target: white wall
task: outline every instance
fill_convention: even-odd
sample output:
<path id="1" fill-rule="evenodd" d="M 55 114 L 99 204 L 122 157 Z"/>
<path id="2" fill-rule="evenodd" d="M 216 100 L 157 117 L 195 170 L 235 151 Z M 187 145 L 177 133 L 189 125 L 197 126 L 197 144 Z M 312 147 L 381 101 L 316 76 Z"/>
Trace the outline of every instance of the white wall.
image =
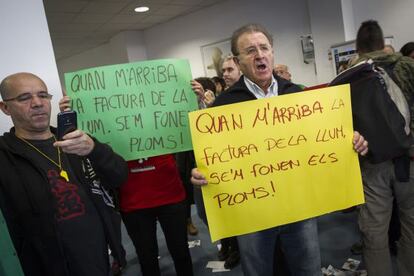
<path id="1" fill-rule="evenodd" d="M 394 48 L 398 51 L 402 45 L 409 41 L 414 41 L 414 33 L 412 30 L 412 12 L 414 9 L 414 0 L 343 0 L 308 0 L 311 27 L 314 38 L 316 49 L 317 79 L 319 83 L 327 82 L 331 80 L 333 76 L 331 61 L 327 60 L 326 55 L 328 50 L 331 45 L 355 39 L 357 31 L 361 23 L 366 20 L 373 19 L 377 20 L 381 26 L 385 36 L 394 35 Z"/>
<path id="2" fill-rule="evenodd" d="M 295 81 L 307 85 L 315 85 L 316 81 L 313 66 L 304 64 L 300 44 L 300 36 L 310 32 L 309 21 L 306 0 L 274 1 L 260 0 L 256 1 L 246 0 L 228 0 L 205 9 L 151 28 L 145 31 L 143 37 L 139 33 L 127 35 L 127 49 L 129 61 L 148 59 L 173 58 L 184 58 L 189 59 L 194 77 L 204 76 L 204 72 L 200 47 L 221 40 L 230 38 L 234 30 L 245 24 L 253 22 L 262 24 L 273 34 L 275 42 L 275 62 L 288 64 Z M 116 48 L 110 49 L 107 44 L 72 57 L 58 61 L 58 65 L 60 74 L 78 69 L 112 63 L 121 63 L 126 61 L 112 53 Z"/>
<path id="3" fill-rule="evenodd" d="M 344 28 L 344 37 L 346 41 L 355 39 L 356 35 L 355 18 L 354 19 L 353 9 L 353 5 L 352 1 L 348 0 L 341 0 L 342 13 L 342 17 Z"/>
<path id="4" fill-rule="evenodd" d="M 413 0 L 353 0 L 353 8 L 355 20 L 355 25 L 357 30 L 362 22 L 371 19 L 377 20 L 382 28 L 385 36 L 392 35 L 394 36 L 394 45 L 397 52 L 406 42 L 414 41 L 413 20 L 414 4 Z"/>
<path id="5" fill-rule="evenodd" d="M 127 31 L 126 33 L 125 31 L 126 37 L 127 53 L 129 62 L 139 61 L 146 60 L 147 58 L 147 51 L 146 49 L 147 47 L 144 40 L 144 35 L 142 31 Z"/>
<path id="6" fill-rule="evenodd" d="M 344 27 L 342 19 L 342 14 L 341 1 L 323 0 L 308 0 L 310 18 L 315 47 L 315 58 L 317 69 L 317 80 L 318 84 L 330 82 L 334 77 L 334 73 L 332 67 L 332 61 L 329 59 L 328 54 L 331 45 L 345 41 Z"/>
<path id="7" fill-rule="evenodd" d="M 54 55 L 44 10 L 42 0 L 0 0 L 0 33 L 2 38 L 0 45 L 0 80 L 11 74 L 24 71 L 34 73 L 44 80 L 49 90 L 55 96 L 52 100 L 52 122 L 55 126 L 58 101 L 61 97 L 61 89 Z M 13 125 L 9 117 L 0 112 L 0 134 L 8 130 Z"/>
<path id="8" fill-rule="evenodd" d="M 152 59 L 165 58 L 188 58 L 192 69 L 193 77 L 204 76 L 200 46 L 229 38 L 234 30 L 248 23 L 261 23 L 274 35 L 275 49 L 275 63 L 284 63 L 288 65 L 296 82 L 314 86 L 316 82 L 313 65 L 304 65 L 299 36 L 310 33 L 309 17 L 306 0 L 276 1 L 259 0 L 255 1 L 247 0 L 229 0 L 208 8 L 151 28 L 145 31 L 145 39 L 148 57 Z"/>
<path id="9" fill-rule="evenodd" d="M 98 47 L 86 51 L 68 58 L 58 60 L 59 75 L 63 86 L 64 86 L 64 73 L 66 73 L 92 67 L 125 63 L 136 61 L 145 60 L 147 59 L 146 46 L 144 42 L 142 31 L 123 31 L 111 38 L 109 42 Z"/>
<path id="10" fill-rule="evenodd" d="M 170 58 L 184 58 L 189 59 L 194 77 L 204 76 L 200 46 L 229 38 L 234 30 L 242 25 L 253 22 L 261 23 L 273 34 L 275 41 L 275 62 L 289 65 L 295 82 L 312 85 L 328 82 L 334 77 L 331 61 L 327 57 L 331 45 L 354 39 L 357 29 L 362 21 L 372 18 L 377 19 L 383 28 L 385 35 L 394 35 L 396 45 L 398 50 L 405 42 L 414 40 L 413 33 L 411 29 L 411 14 L 414 9 L 414 0 L 295 0 L 285 1 L 255 0 L 227 0 L 205 9 L 170 21 L 156 26 L 143 32 L 126 32 L 113 38 L 109 43 L 70 58 L 58 61 L 59 70 L 61 74 L 83 68 L 109 64 L 113 64 L 147 59 Z M 317 75 L 312 64 L 307 65 L 303 63 L 299 36 L 312 33 L 314 38 Z"/>

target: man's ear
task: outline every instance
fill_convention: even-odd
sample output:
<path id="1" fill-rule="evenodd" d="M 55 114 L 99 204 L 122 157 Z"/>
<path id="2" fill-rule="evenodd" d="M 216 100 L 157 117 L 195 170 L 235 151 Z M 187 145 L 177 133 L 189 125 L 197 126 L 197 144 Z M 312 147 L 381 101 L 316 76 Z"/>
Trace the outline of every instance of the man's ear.
<path id="1" fill-rule="evenodd" d="M 243 73 L 240 68 L 240 65 L 239 58 L 235 56 L 233 56 L 233 60 L 237 67 L 240 73 L 239 75 L 242 75 Z"/>
<path id="2" fill-rule="evenodd" d="M 0 108 L 3 112 L 4 113 L 9 116 L 10 116 L 10 112 L 8 110 L 8 106 L 5 102 L 1 101 L 0 104 Z"/>
<path id="3" fill-rule="evenodd" d="M 239 65 L 239 61 L 238 57 L 234 56 L 233 55 L 233 60 L 236 65 L 239 66 L 240 64 Z"/>

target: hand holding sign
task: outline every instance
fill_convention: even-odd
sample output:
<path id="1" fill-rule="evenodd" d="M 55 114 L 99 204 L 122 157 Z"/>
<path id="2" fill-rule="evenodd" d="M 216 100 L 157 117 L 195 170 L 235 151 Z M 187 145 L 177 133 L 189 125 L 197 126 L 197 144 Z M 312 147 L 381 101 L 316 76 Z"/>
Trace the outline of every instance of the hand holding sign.
<path id="1" fill-rule="evenodd" d="M 203 174 L 199 172 L 200 171 L 196 168 L 193 168 L 191 172 L 191 178 L 190 180 L 193 185 L 200 186 L 207 185 L 208 183 Z"/>
<path id="2" fill-rule="evenodd" d="M 368 153 L 368 141 L 365 140 L 363 136 L 358 133 L 360 132 L 355 131 L 354 133 L 353 142 L 354 146 L 354 150 L 361 155 L 364 156 Z"/>

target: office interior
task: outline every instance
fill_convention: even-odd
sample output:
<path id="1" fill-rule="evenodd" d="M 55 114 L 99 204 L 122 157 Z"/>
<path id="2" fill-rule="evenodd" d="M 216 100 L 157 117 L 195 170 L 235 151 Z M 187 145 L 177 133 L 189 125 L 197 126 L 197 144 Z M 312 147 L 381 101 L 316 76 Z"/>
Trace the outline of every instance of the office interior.
<path id="1" fill-rule="evenodd" d="M 397 50 L 408 41 L 413 41 L 412 20 L 413 0 L 292 0 L 288 1 L 274 0 L 147 0 L 48 0 L 54 2 L 47 11 L 43 0 L 0 0 L 0 32 L 2 36 L 0 47 L 0 79 L 15 72 L 28 71 L 40 76 L 46 82 L 53 96 L 52 126 L 56 124 L 56 115 L 58 111 L 58 102 L 61 97 L 64 86 L 64 73 L 98 66 L 167 58 L 178 58 L 189 59 L 193 78 L 205 75 L 202 53 L 203 46 L 229 39 L 234 30 L 247 23 L 260 23 L 270 31 L 274 38 L 275 63 L 288 64 L 294 82 L 310 86 L 326 83 L 333 79 L 335 74 L 329 54 L 332 45 L 355 39 L 356 32 L 361 22 L 370 19 L 377 20 L 383 29 L 384 35 L 393 37 L 394 48 Z M 343 237 L 334 245 L 341 246 L 341 252 L 337 259 L 329 259 L 330 250 L 322 254 L 326 264 L 336 262 L 338 266 L 349 252 L 348 248 L 358 236 L 353 214 L 338 215 L 332 230 L 326 220 L 322 220 L 324 232 Z M 169 9 L 152 16 L 162 18 L 161 22 L 157 22 L 148 15 L 145 24 L 135 22 L 131 17 L 136 15 L 128 9 L 141 4 L 154 5 L 155 9 L 162 9 L 164 5 L 170 5 Z M 301 38 L 311 34 L 314 45 L 314 60 L 305 64 L 304 59 Z M 93 42 L 83 41 L 76 34 L 85 33 L 85 37 L 99 34 L 99 28 L 104 23 L 110 26 L 106 34 L 111 33 L 109 38 L 102 33 L 102 37 Z M 8 130 L 12 124 L 9 117 L 0 113 L 0 134 Z M 99 15 L 110 13 L 115 8 L 118 12 L 112 16 L 119 21 L 100 22 Z M 327 238 L 321 237 L 321 243 L 326 242 L 321 248 L 333 248 L 331 237 Z M 208 258 L 203 255 L 196 262 L 202 271 Z M 209 244 L 206 251 L 212 259 L 215 254 L 215 244 Z M 93 20 L 78 20 L 83 12 L 88 13 Z M 207 230 L 204 226 L 200 226 L 204 231 L 204 243 L 209 243 Z M 339 226 L 344 222 L 349 222 L 349 232 L 345 231 Z M 129 254 L 137 270 L 139 270 L 131 248 Z M 240 275 L 240 266 L 237 270 L 224 275 Z M 167 13 L 175 7 L 178 11 L 178 16 Z M 166 271 L 173 271 L 168 261 L 164 264 Z M 57 36 L 61 29 L 66 31 L 67 37 Z M 183 9 L 187 4 L 193 4 L 193 8 Z M 70 33 L 77 39 L 74 44 L 71 40 Z M 54 13 L 52 17 L 48 18 L 47 12 Z M 65 23 L 56 28 L 55 23 Z M 195 275 L 211 275 L 201 272 Z M 133 269 L 130 275 L 136 275 Z M 347 241 L 343 246 L 343 238 Z M 203 225 L 198 219 L 197 224 Z"/>

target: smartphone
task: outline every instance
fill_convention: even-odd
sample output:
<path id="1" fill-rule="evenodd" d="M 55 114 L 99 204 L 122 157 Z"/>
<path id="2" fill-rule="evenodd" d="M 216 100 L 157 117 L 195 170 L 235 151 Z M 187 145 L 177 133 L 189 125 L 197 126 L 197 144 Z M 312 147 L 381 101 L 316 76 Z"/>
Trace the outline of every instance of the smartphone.
<path id="1" fill-rule="evenodd" d="M 57 139 L 59 140 L 63 140 L 62 138 L 64 135 L 77 129 L 77 113 L 74 111 L 66 111 L 58 113 L 57 118 Z"/>

